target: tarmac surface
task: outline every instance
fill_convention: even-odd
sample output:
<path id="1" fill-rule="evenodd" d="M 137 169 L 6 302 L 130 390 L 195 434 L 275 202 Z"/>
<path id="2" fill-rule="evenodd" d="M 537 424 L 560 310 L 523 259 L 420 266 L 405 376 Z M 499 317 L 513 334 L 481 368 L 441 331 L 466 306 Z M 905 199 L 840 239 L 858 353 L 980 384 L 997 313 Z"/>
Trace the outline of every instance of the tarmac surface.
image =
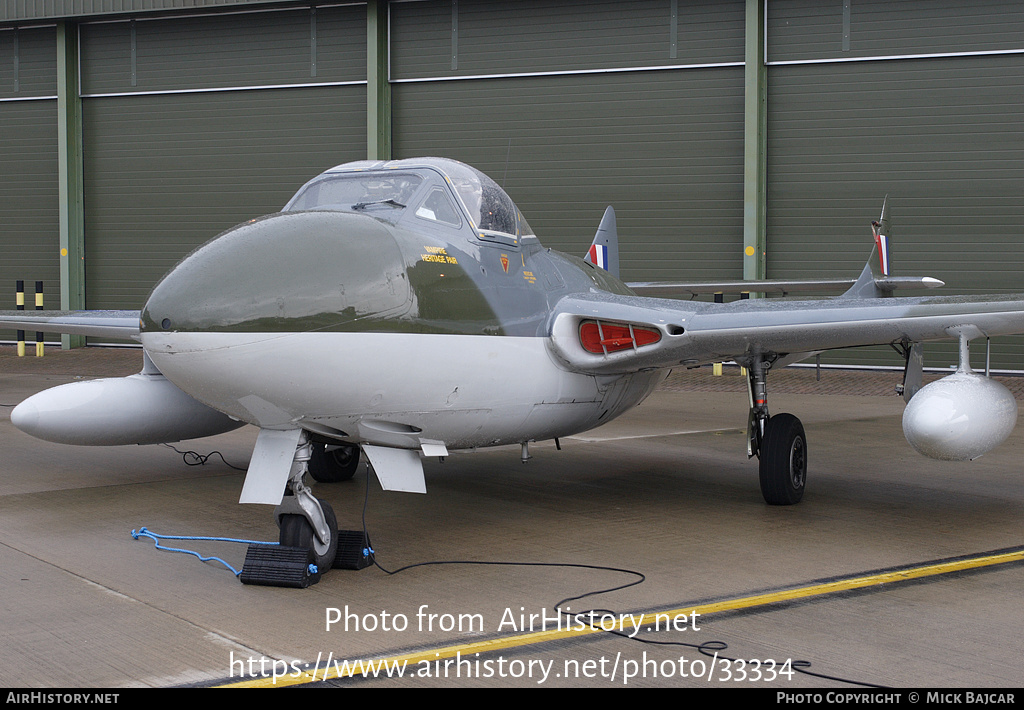
<path id="1" fill-rule="evenodd" d="M 358 571 L 333 570 L 307 590 L 242 585 L 222 564 L 155 549 L 153 542 L 130 534 L 143 527 L 160 534 L 277 540 L 271 506 L 237 505 L 245 468 L 257 433 L 252 427 L 175 446 L 212 457 L 194 467 L 170 447 L 73 447 L 37 441 L 10 426 L 10 407 L 39 390 L 81 378 L 132 374 L 141 368 L 140 351 L 92 348 L 18 359 L 4 346 L 0 358 L 0 687 L 161 687 L 187 685 L 323 686 L 297 671 L 320 658 L 319 678 L 332 676 L 344 660 L 405 658 L 404 676 L 326 680 L 327 685 L 409 687 L 834 687 L 855 693 L 861 686 L 835 679 L 896 688 L 1016 688 L 1024 677 L 1024 614 L 1020 606 L 1024 551 L 1024 430 L 975 462 L 936 462 L 914 453 L 901 434 L 902 399 L 891 394 L 900 374 L 825 370 L 819 383 L 813 369 L 773 371 L 768 380 L 771 411 L 799 415 L 809 438 L 808 490 L 797 507 L 768 507 L 759 494 L 756 463 L 745 454 L 746 392 L 735 370 L 713 378 L 709 368 L 676 373 L 641 407 L 602 428 L 560 441 L 531 444 L 532 460 L 523 465 L 518 447 L 504 447 L 425 461 L 428 495 L 384 493 L 362 468 L 352 482 L 316 486 L 316 493 L 331 503 L 343 529 L 367 528 L 380 565 L 390 570 L 429 561 L 516 562 L 419 566 L 391 575 L 373 567 Z M 571 622 L 552 611 L 558 605 L 574 614 L 596 609 L 625 619 L 624 634 L 560 632 Z M 203 541 L 165 543 L 190 548 L 242 567 L 246 545 Z M 652 612 L 671 612 L 672 628 L 655 632 L 632 625 Z M 1007 553 L 973 568 L 963 560 L 1001 549 Z M 1002 379 L 1021 398 L 1024 377 Z M 636 582 L 640 584 L 580 599 L 569 598 Z"/>

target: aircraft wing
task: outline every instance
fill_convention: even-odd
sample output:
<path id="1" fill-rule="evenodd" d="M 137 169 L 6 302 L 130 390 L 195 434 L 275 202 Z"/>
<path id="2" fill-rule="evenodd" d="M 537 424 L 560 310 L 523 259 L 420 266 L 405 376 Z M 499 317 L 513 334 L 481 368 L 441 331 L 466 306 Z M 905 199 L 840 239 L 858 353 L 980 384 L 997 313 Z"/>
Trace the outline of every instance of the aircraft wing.
<path id="1" fill-rule="evenodd" d="M 18 330 L 128 339 L 137 339 L 139 334 L 140 311 L 114 310 L 70 311 L 9 311 L 0 311 L 0 328 Z"/>
<path id="2" fill-rule="evenodd" d="M 961 330 L 975 337 L 1024 333 L 1024 294 L 1001 296 L 944 296 L 901 298 L 870 298 L 844 297 L 827 300 L 790 301 L 778 299 L 743 300 L 725 304 L 691 302 L 597 293 L 568 296 L 558 303 L 552 325 L 552 353 L 572 370 L 591 373 L 618 374 L 644 369 L 694 365 L 729 360 L 746 363 L 758 355 L 778 357 L 841 348 L 902 342 L 909 343 L 957 338 Z"/>
<path id="3" fill-rule="evenodd" d="M 689 296 L 693 297 L 704 294 L 716 294 L 765 293 L 785 295 L 792 293 L 832 293 L 843 292 L 854 286 L 858 279 L 854 278 L 838 278 L 832 279 L 778 280 L 739 280 L 715 282 L 630 282 L 626 284 L 635 294 L 643 296 Z M 877 286 L 884 291 L 892 291 L 900 288 L 929 289 L 940 287 L 944 285 L 942 281 L 929 277 L 887 277 L 874 279 Z"/>

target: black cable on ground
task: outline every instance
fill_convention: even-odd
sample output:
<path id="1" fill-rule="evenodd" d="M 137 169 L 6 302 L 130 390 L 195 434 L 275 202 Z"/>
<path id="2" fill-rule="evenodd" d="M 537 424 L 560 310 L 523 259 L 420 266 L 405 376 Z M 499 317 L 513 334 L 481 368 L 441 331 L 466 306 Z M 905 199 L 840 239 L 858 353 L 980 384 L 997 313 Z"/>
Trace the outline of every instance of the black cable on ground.
<path id="1" fill-rule="evenodd" d="M 205 465 L 211 457 L 215 455 L 220 457 L 224 464 L 233 469 L 246 472 L 247 468 L 235 466 L 226 461 L 222 453 L 216 450 L 204 455 L 194 451 L 183 451 L 178 449 L 170 444 L 162 443 L 160 445 L 171 449 L 177 453 L 182 455 L 184 463 L 190 466 Z"/>
<path id="2" fill-rule="evenodd" d="M 645 575 L 638 571 L 615 567 L 577 563 L 555 563 L 463 560 L 431 561 L 410 564 L 391 571 L 378 564 L 375 551 L 369 549 L 369 555 L 373 565 L 389 576 L 417 567 L 447 565 L 510 566 L 554 567 L 577 568 L 621 573 L 638 577 L 635 581 L 621 585 L 566 598 L 556 603 L 552 608 L 556 614 L 576 618 L 607 614 L 619 619 L 619 614 L 608 609 L 594 609 L 570 614 L 562 611 L 561 607 L 569 602 L 625 589 L 638 585 L 645 581 Z M 610 630 L 590 622 L 590 628 L 640 643 L 663 646 L 678 646 L 692 648 L 706 657 L 754 665 L 752 661 L 721 655 L 729 647 L 725 641 L 709 641 L 698 644 L 676 641 L 662 641 L 640 638 L 614 629 Z M 795 672 L 827 680 L 865 687 L 883 689 L 887 686 L 818 673 L 810 671 L 812 662 L 804 660 L 791 660 L 789 666 Z M 367 461 L 365 469 L 365 488 L 362 521 L 364 543 L 369 539 L 366 521 L 370 480 L 370 466 Z"/>

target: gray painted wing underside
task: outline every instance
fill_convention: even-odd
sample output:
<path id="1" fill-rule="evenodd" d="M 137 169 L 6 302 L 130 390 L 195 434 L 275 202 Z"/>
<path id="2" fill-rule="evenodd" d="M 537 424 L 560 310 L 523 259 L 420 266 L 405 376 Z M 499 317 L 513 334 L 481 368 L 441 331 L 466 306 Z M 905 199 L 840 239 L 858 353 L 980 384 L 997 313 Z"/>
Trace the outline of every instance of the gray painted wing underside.
<path id="1" fill-rule="evenodd" d="M 71 311 L 44 311 L 40 312 L 0 310 L 0 328 L 101 337 L 137 339 L 140 328 L 139 324 L 140 312 L 123 310 Z"/>

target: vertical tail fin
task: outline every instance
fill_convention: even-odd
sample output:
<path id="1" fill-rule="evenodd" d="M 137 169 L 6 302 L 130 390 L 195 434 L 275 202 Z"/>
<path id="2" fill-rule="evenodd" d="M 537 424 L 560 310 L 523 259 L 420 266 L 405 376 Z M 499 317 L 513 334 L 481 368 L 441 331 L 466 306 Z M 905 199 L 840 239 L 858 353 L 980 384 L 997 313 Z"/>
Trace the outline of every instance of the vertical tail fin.
<path id="1" fill-rule="evenodd" d="M 618 240 L 615 213 L 612 207 L 608 206 L 604 214 L 591 246 L 584 258 L 587 262 L 604 269 L 614 276 L 619 278 Z"/>
<path id="2" fill-rule="evenodd" d="M 880 281 L 888 278 L 890 265 L 889 258 L 889 239 L 887 235 L 889 230 L 889 220 L 886 196 L 883 202 L 882 211 L 878 221 L 872 221 L 871 225 L 874 241 L 873 249 L 857 281 L 842 297 L 861 298 L 874 298 L 892 296 L 892 288 L 884 289 L 880 287 Z"/>
<path id="3" fill-rule="evenodd" d="M 878 253 L 879 263 L 879 267 L 881 271 L 881 276 L 885 277 L 889 276 L 889 247 L 887 235 L 890 227 L 889 222 L 887 206 L 887 195 L 883 202 L 882 211 L 878 222 L 872 222 L 872 231 L 874 236 L 874 240 Z"/>

